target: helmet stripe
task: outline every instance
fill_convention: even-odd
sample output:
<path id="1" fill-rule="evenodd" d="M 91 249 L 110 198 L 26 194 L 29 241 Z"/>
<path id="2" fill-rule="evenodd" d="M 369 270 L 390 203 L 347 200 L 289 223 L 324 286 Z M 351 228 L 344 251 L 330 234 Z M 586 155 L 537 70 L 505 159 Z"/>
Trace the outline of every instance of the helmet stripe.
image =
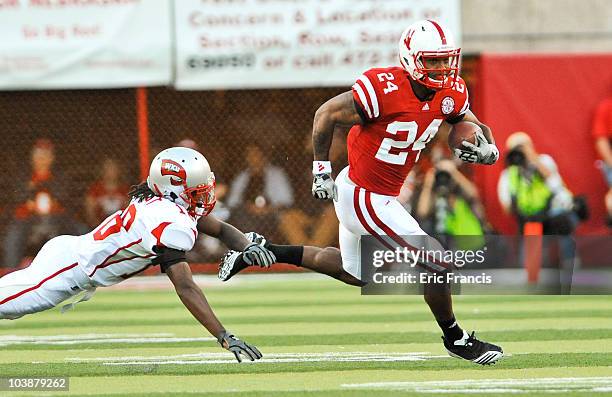
<path id="1" fill-rule="evenodd" d="M 439 34 L 443 45 L 446 45 L 447 43 L 446 37 L 442 28 L 438 23 L 432 20 L 427 20 L 431 23 L 432 23 L 437 30 Z"/>

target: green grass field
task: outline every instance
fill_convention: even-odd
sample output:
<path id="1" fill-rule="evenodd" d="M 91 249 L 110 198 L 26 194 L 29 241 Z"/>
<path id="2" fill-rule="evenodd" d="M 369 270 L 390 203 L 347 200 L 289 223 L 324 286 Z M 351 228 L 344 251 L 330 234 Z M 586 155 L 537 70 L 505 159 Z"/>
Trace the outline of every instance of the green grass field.
<path id="1" fill-rule="evenodd" d="M 215 282 L 204 287 L 209 300 L 226 326 L 240 337 L 258 346 L 265 356 L 260 362 L 237 364 L 229 353 L 219 348 L 183 307 L 172 290 L 99 290 L 93 299 L 64 314 L 57 309 L 13 321 L 0 321 L 0 377 L 49 376 L 70 376 L 70 392 L 0 392 L 1 396 L 82 395 L 114 395 L 147 396 L 155 395 L 330 396 L 468 395 L 476 393 L 480 396 L 519 394 L 555 396 L 612 396 L 612 296 L 464 296 L 455 298 L 455 308 L 462 325 L 484 339 L 501 344 L 509 355 L 494 366 L 482 367 L 448 357 L 440 341 L 440 333 L 421 297 L 413 296 L 361 296 L 359 290 L 327 279 L 295 275 L 274 279 L 255 276 L 238 278 L 224 285 Z"/>

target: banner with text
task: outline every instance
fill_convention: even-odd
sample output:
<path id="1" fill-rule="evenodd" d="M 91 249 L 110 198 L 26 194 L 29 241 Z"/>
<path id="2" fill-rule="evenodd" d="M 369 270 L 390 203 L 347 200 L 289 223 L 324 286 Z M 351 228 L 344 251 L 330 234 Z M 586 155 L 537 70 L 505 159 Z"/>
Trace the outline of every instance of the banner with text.
<path id="1" fill-rule="evenodd" d="M 257 88 L 325 86 L 350 85 L 363 71 L 376 66 L 398 65 L 397 44 L 402 31 L 411 23 L 419 19 L 433 18 L 447 25 L 459 41 L 460 35 L 460 0 L 305 0 L 297 1 L 275 0 L 182 0 L 175 2 L 176 49 L 176 88 L 182 89 Z"/>
<path id="2" fill-rule="evenodd" d="M 48 0 L 14 0 L 0 2 L 0 30 L 2 37 L 0 44 L 0 89 L 81 88 L 104 88 L 167 84 L 171 82 L 172 61 L 171 54 L 171 3 L 167 0 L 92 0 L 82 1 Z"/>

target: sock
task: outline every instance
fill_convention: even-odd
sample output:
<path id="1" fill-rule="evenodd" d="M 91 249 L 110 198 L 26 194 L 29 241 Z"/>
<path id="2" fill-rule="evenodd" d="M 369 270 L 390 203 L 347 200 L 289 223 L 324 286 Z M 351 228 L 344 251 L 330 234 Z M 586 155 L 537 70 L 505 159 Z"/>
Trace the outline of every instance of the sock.
<path id="1" fill-rule="evenodd" d="M 267 244 L 266 247 L 275 254 L 278 263 L 285 263 L 292 264 L 297 266 L 301 266 L 302 262 L 304 247 L 302 246 L 285 245 Z"/>
<path id="2" fill-rule="evenodd" d="M 443 333 L 446 340 L 452 342 L 454 342 L 463 338 L 464 332 L 457 322 L 454 316 L 451 319 L 443 321 L 437 321 Z"/>

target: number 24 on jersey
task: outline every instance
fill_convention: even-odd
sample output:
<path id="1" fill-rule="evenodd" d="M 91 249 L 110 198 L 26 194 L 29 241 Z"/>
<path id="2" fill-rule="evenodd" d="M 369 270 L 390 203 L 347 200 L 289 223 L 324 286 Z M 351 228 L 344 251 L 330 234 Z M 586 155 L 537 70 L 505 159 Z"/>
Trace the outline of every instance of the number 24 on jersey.
<path id="1" fill-rule="evenodd" d="M 398 86 L 392 82 L 390 81 L 394 79 L 394 75 L 391 73 L 380 73 L 376 75 L 381 83 L 386 81 L 387 85 L 383 90 L 384 94 L 387 94 L 393 91 L 398 90 Z"/>

